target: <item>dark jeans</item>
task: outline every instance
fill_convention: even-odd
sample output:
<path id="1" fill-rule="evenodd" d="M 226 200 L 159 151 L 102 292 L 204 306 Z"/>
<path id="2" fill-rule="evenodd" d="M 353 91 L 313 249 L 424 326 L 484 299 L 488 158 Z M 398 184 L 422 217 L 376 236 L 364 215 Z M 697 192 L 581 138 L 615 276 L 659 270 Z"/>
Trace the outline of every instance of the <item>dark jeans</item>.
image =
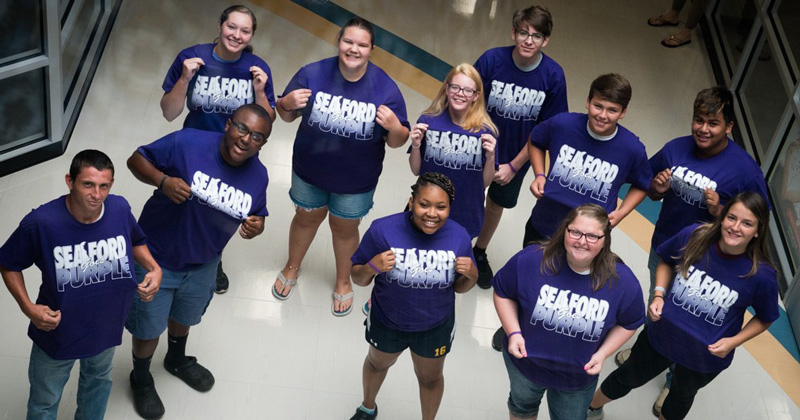
<path id="1" fill-rule="evenodd" d="M 634 388 L 642 386 L 668 368 L 672 361 L 664 357 L 652 347 L 647 336 L 647 327 L 644 328 L 634 345 L 631 354 L 627 361 L 610 375 L 601 385 L 601 392 L 614 401 L 626 395 Z M 675 364 L 675 368 L 669 393 L 662 408 L 662 415 L 668 420 L 684 419 L 687 414 L 698 391 L 712 381 L 720 373 L 702 373 L 691 370 L 679 364 Z"/>

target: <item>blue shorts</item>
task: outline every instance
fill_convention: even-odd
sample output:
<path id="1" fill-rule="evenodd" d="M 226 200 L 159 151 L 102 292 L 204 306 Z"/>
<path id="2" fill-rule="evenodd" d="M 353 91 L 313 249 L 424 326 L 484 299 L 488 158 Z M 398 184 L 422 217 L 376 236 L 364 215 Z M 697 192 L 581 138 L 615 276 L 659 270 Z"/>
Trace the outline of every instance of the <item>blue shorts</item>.
<path id="1" fill-rule="evenodd" d="M 374 189 L 365 193 L 355 194 L 340 194 L 328 192 L 312 185 L 304 181 L 292 170 L 292 184 L 289 192 L 290 198 L 295 205 L 302 209 L 312 211 L 327 206 L 329 213 L 333 216 L 344 219 L 358 220 L 364 218 L 373 206 L 373 196 L 376 190 Z"/>
<path id="2" fill-rule="evenodd" d="M 216 287 L 216 273 L 220 258 L 218 257 L 210 262 L 185 271 L 173 271 L 162 268 L 162 281 L 159 290 L 151 302 L 143 302 L 135 295 L 126 322 L 126 327 L 131 334 L 138 339 L 149 340 L 157 338 L 167 329 L 168 319 L 175 321 L 182 325 L 191 326 L 199 324 L 214 294 Z M 136 263 L 135 270 L 137 280 L 141 282 L 148 271 Z"/>

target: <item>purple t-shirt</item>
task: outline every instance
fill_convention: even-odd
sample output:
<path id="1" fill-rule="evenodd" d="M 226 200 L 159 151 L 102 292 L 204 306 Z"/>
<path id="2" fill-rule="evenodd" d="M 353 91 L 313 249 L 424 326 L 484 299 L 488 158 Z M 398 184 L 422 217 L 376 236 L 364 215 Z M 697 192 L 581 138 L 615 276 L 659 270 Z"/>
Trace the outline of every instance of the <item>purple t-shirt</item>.
<path id="1" fill-rule="evenodd" d="M 404 99 L 394 81 L 378 66 L 369 63 L 365 74 L 356 82 L 346 81 L 339 70 L 338 57 L 332 57 L 305 66 L 297 72 L 286 87 L 283 96 L 297 89 L 310 89 L 312 93 L 308 104 L 303 110 L 293 148 L 292 169 L 304 181 L 326 191 L 341 194 L 358 194 L 370 191 L 376 187 L 382 169 L 387 131 L 376 122 L 375 118 L 379 105 L 384 105 L 393 111 L 403 126 L 409 127 Z"/>
<path id="2" fill-rule="evenodd" d="M 251 53 L 244 51 L 238 61 L 226 62 L 211 54 L 216 44 L 198 44 L 181 51 L 171 65 L 162 85 L 164 92 L 170 92 L 182 73 L 184 59 L 200 57 L 204 62 L 188 85 L 186 102 L 189 112 L 184 122 L 184 127 L 219 132 L 223 132 L 226 121 L 239 106 L 255 102 L 252 74 L 249 69 L 252 65 L 262 69 L 268 77 L 264 90 L 270 106 L 275 107 L 271 70 L 264 60 Z"/>
<path id="3" fill-rule="evenodd" d="M 670 168 L 673 173 L 670 183 L 670 189 L 664 197 L 661 209 L 652 240 L 651 248 L 655 249 L 662 243 L 688 225 L 699 222 L 711 222 L 714 218 L 709 212 L 706 204 L 704 190 L 708 187 L 718 192 L 722 206 L 732 197 L 739 192 L 750 191 L 756 192 L 769 202 L 767 195 L 765 181 L 761 169 L 750 155 L 733 141 L 729 140 L 726 148 L 716 156 L 709 158 L 701 158 L 696 155 L 696 146 L 692 136 L 678 137 L 669 142 L 648 161 L 654 176 L 665 169 Z"/>
<path id="4" fill-rule="evenodd" d="M 673 361 L 697 372 L 714 373 L 724 370 L 731 364 L 734 353 L 733 349 L 724 359 L 710 353 L 707 347 L 722 338 L 735 336 L 742 329 L 744 314 L 748 306 L 753 306 L 757 318 L 766 323 L 771 323 L 779 317 L 776 271 L 767 264 L 761 264 L 753 277 L 745 277 L 752 267 L 752 260 L 745 255 L 731 256 L 722 253 L 716 244 L 688 270 L 688 280 L 677 272 L 665 299 L 660 321 L 649 323 L 647 330 L 650 343 L 659 353 Z M 659 257 L 667 263 L 677 264 L 691 234 L 700 224 L 694 224 L 683 229 L 675 236 L 662 243 L 657 250 Z"/>
<path id="5" fill-rule="evenodd" d="M 8 270 L 20 272 L 34 264 L 40 269 L 42 278 L 36 303 L 61 311 L 61 323 L 52 331 L 41 331 L 30 322 L 28 336 L 51 358 L 61 360 L 91 357 L 121 343 L 123 327 L 137 284 L 133 274 L 133 247 L 145 244 L 145 235 L 137 224 L 127 201 L 120 196 L 107 195 L 101 218 L 93 223 L 85 224 L 78 222 L 69 212 L 66 206 L 66 196 L 60 197 L 33 210 L 25 217 L 0 250 L 0 264 Z"/>
<path id="6" fill-rule="evenodd" d="M 460 276 L 455 269 L 455 262 L 457 257 L 469 257 L 474 260 L 469 236 L 462 226 L 449 219 L 440 230 L 430 235 L 423 232 L 413 225 L 410 212 L 403 212 L 375 220 L 364 235 L 358 248 L 351 258 L 353 265 L 365 265 L 376 255 L 391 249 L 395 253 L 396 264 L 392 271 L 376 275 L 371 297 L 371 314 L 381 323 L 395 330 L 412 332 L 428 330 L 441 324 L 454 314 L 455 294 L 453 286 L 456 279 Z"/>
<path id="7" fill-rule="evenodd" d="M 527 72 L 519 69 L 514 62 L 512 56 L 513 46 L 488 49 L 474 64 L 482 79 L 487 110 L 492 120 L 498 128 L 499 134 L 497 140 L 497 161 L 504 164 L 512 161 L 526 145 L 528 136 L 535 125 L 557 114 L 568 111 L 565 75 L 561 66 L 543 52 L 540 64 L 533 70 Z M 518 168 L 517 176 L 524 176 L 530 163 L 526 162 L 522 167 Z"/>
<path id="8" fill-rule="evenodd" d="M 616 265 L 617 280 L 611 280 L 599 291 L 592 291 L 591 276 L 575 273 L 565 262 L 561 262 L 561 270 L 557 275 L 541 274 L 540 269 L 543 251 L 539 246 L 529 246 L 513 256 L 491 281 L 497 296 L 517 301 L 521 332 L 526 344 L 528 358 L 519 359 L 511 356 L 511 361 L 524 376 L 536 384 L 562 391 L 569 391 L 584 388 L 597 377 L 586 373 L 583 368 L 602 344 L 609 331 L 617 325 L 629 330 L 635 330 L 645 322 L 644 302 L 640 284 L 628 267 L 619 261 Z M 503 342 L 507 352 L 508 342 L 507 337 Z"/>
<path id="9" fill-rule="evenodd" d="M 268 182 L 267 170 L 255 155 L 238 167 L 230 166 L 221 157 L 220 144 L 223 140 L 223 134 L 186 128 L 167 135 L 152 143 L 137 149 L 145 158 L 168 176 L 181 178 L 192 190 L 191 198 L 180 204 L 175 204 L 157 188 L 145 204 L 138 222 L 148 237 L 148 244 L 153 255 L 162 267 L 177 271 L 185 270 L 194 266 L 207 263 L 218 256 L 244 220 L 250 215 L 267 216 L 266 193 Z"/>
<path id="10" fill-rule="evenodd" d="M 471 132 L 451 122 L 450 114 L 446 111 L 437 116 L 422 115 L 416 123 L 430 124 L 420 146 L 422 160 L 420 173 L 437 172 L 445 174 L 454 184 L 456 195 L 450 210 L 450 218 L 463 226 L 472 238 L 477 237 L 483 225 L 484 213 L 485 190 L 483 182 L 483 171 L 486 160 L 480 137 L 490 131 Z"/>
<path id="11" fill-rule="evenodd" d="M 531 144 L 549 153 L 550 163 L 543 197 L 537 201 L 532 211 L 532 223 L 537 232 L 547 237 L 551 236 L 560 225 L 563 219 L 572 208 L 589 203 L 600 205 L 609 213 L 616 209 L 618 193 L 623 184 L 628 183 L 646 192 L 649 188 L 652 174 L 647 158 L 645 147 L 634 134 L 620 125 L 614 137 L 608 140 L 598 140 L 591 136 L 587 124 L 588 118 L 586 114 L 574 113 L 562 113 L 537 125 L 531 133 Z"/>

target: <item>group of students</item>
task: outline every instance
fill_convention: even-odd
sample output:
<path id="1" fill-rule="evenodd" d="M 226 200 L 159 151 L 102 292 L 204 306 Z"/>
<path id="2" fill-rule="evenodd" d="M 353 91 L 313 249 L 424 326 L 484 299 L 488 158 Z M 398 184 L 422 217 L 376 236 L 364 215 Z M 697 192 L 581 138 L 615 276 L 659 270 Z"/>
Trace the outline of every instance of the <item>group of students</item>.
<path id="1" fill-rule="evenodd" d="M 54 418 L 72 363 L 82 362 L 76 418 L 102 418 L 110 390 L 111 355 L 121 342 L 123 323 L 133 337 L 133 368 L 130 378 L 136 412 L 144 418 L 160 418 L 165 412 L 149 368 L 161 333 L 169 332 L 165 369 L 199 391 L 211 390 L 215 377 L 185 351 L 189 330 L 200 321 L 215 292 L 224 293 L 230 285 L 220 260 L 224 247 L 236 233 L 249 240 L 264 232 L 268 175 L 257 154 L 268 139 L 276 114 L 287 123 L 301 119 L 294 142 L 290 198 L 296 209 L 290 228 L 287 260 L 270 289 L 276 300 L 288 300 L 297 286 L 302 263 L 321 223 L 328 217 L 335 256 L 335 282 L 331 306 L 332 315 L 347 316 L 353 309 L 352 283 L 372 287 L 364 337 L 370 345 L 363 367 L 363 400 L 351 419 L 376 419 L 378 393 L 391 365 L 409 347 L 420 389 L 422 419 L 434 419 L 444 391 L 443 366 L 455 333 L 455 295 L 475 287 L 492 288 L 501 325 L 492 343 L 502 351 L 511 384 L 508 405 L 511 418 L 536 418 L 545 390 L 552 419 L 603 418 L 603 406 L 674 365 L 672 390 L 654 408 L 663 419 L 683 419 L 697 391 L 730 364 L 734 348 L 766 329 L 778 317 L 776 275 L 765 250 L 769 209 L 763 175 L 751 157 L 727 137 L 733 125 L 732 96 L 724 87 L 702 90 L 695 101 L 691 135 L 673 140 L 650 159 L 638 137 L 620 125 L 631 97 L 630 82 L 616 73 L 594 79 L 586 101 L 587 114 L 568 112 L 563 68 L 541 51 L 551 39 L 552 17 L 546 7 L 534 6 L 514 12 L 510 46 L 489 49 L 472 65 L 464 63 L 452 68 L 431 104 L 411 127 L 399 88 L 385 72 L 368 60 L 375 43 L 373 27 L 360 17 L 349 20 L 337 34 L 337 56 L 306 65 L 296 73 L 276 101 L 270 69 L 249 46 L 257 17 L 245 6 L 231 6 L 220 15 L 218 41 L 181 50 L 163 82 L 162 114 L 171 121 L 188 108 L 184 128 L 137 149 L 126 163 L 137 179 L 156 188 L 136 222 L 125 199 L 111 194 L 114 166 L 101 151 L 77 153 L 65 181 L 70 193 L 32 211 L 0 250 L 0 267 L 6 285 L 31 321 L 30 418 Z M 649 322 L 645 322 L 644 293 L 632 272 L 611 250 L 611 230 L 647 196 L 663 201 L 650 252 Z M 409 166 L 417 179 L 404 212 L 376 219 L 360 240 L 358 226 L 372 206 L 386 147 L 401 148 L 410 137 Z M 485 252 L 506 208 L 514 208 L 529 166 L 536 176 L 529 189 L 538 198 L 525 227 L 524 247 L 494 275 Z M 616 355 L 621 366 L 595 392 L 602 363 L 647 323 L 631 351 Z M 35 263 L 44 277 L 36 305 L 30 302 L 20 272 Z M 741 329 L 746 307 L 754 306 L 757 314 Z M 625 182 L 632 186 L 618 207 L 616 198 Z M 99 307 L 86 302 L 109 298 Z"/>

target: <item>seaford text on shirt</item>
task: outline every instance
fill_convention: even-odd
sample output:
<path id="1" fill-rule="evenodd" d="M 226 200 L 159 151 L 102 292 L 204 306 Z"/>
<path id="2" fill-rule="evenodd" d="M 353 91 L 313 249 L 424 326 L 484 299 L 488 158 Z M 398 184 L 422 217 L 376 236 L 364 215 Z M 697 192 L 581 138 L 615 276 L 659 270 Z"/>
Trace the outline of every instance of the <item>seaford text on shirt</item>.
<path id="1" fill-rule="evenodd" d="M 686 203 L 692 205 L 699 204 L 699 208 L 706 208 L 705 196 L 704 192 L 706 187 L 716 191 L 717 183 L 706 176 L 700 173 L 691 170 L 683 166 L 674 166 L 671 168 L 672 174 L 670 181 L 672 191 Z"/>
<path id="2" fill-rule="evenodd" d="M 514 120 L 536 120 L 546 97 L 545 92 L 509 83 L 493 80 L 488 102 L 487 111 L 490 112 L 495 111 L 497 115 Z"/>
<path id="3" fill-rule="evenodd" d="M 339 95 L 334 96 L 321 91 L 316 93 L 312 111 L 308 121 L 309 125 L 319 124 L 319 129 L 324 132 L 329 132 L 344 137 L 354 137 L 358 140 L 372 140 L 376 113 L 376 105 L 346 98 Z"/>
<path id="4" fill-rule="evenodd" d="M 87 242 L 86 241 L 71 245 L 53 247 L 53 254 L 56 273 L 57 291 L 64 292 L 67 285 L 76 288 L 104 282 L 109 279 L 114 280 L 125 278 L 132 278 L 127 253 L 127 243 L 124 236 L 120 235 L 115 237 Z"/>
<path id="5" fill-rule="evenodd" d="M 533 326 L 541 323 L 544 329 L 575 338 L 580 333 L 584 341 L 594 342 L 599 340 L 602 335 L 606 317 L 609 310 L 609 304 L 607 300 L 589 297 L 575 293 L 570 290 L 562 290 L 556 287 L 546 284 L 541 287 L 530 322 Z"/>
<path id="6" fill-rule="evenodd" d="M 705 321 L 711 324 L 719 326 L 723 324 L 724 319 L 729 309 L 738 299 L 739 293 L 711 277 L 706 272 L 690 266 L 688 279 L 677 273 L 675 283 L 671 290 L 670 295 L 673 303 L 684 310 L 698 317 L 705 315 Z"/>
<path id="7" fill-rule="evenodd" d="M 453 251 L 396 248 L 392 247 L 391 249 L 395 255 L 396 266 L 390 271 L 385 274 L 388 282 L 395 282 L 402 287 L 423 288 L 431 289 L 435 286 L 446 288 L 452 285 L 455 278 L 455 264 L 456 256 Z"/>
<path id="8" fill-rule="evenodd" d="M 465 165 L 468 170 L 482 171 L 482 147 L 480 139 L 475 136 L 450 132 L 452 131 L 441 131 L 428 129 L 426 132 L 426 140 L 425 161 L 430 161 L 431 157 L 436 164 L 445 167 L 458 170 Z"/>
<path id="9" fill-rule="evenodd" d="M 571 190 L 583 195 L 590 194 L 592 199 L 604 203 L 608 201 L 610 189 L 619 172 L 619 167 L 604 160 L 593 156 L 584 151 L 579 151 L 569 145 L 562 145 L 560 149 L 552 170 L 548 176 L 548 180 L 553 181 L 557 179 L 560 185 Z"/>
<path id="10" fill-rule="evenodd" d="M 201 109 L 206 113 L 221 113 L 230 114 L 242 105 L 253 102 L 254 98 L 252 84 L 252 80 L 248 80 L 218 76 L 212 76 L 198 75 L 194 87 L 191 97 L 191 103 L 190 107 L 194 109 Z"/>
<path id="11" fill-rule="evenodd" d="M 236 188 L 226 183 L 218 178 L 211 177 L 201 171 L 196 171 L 193 176 L 192 180 L 191 189 L 193 196 L 198 198 L 200 203 L 211 207 L 239 220 L 245 220 L 250 213 L 252 203 L 252 199 L 251 195 Z"/>

